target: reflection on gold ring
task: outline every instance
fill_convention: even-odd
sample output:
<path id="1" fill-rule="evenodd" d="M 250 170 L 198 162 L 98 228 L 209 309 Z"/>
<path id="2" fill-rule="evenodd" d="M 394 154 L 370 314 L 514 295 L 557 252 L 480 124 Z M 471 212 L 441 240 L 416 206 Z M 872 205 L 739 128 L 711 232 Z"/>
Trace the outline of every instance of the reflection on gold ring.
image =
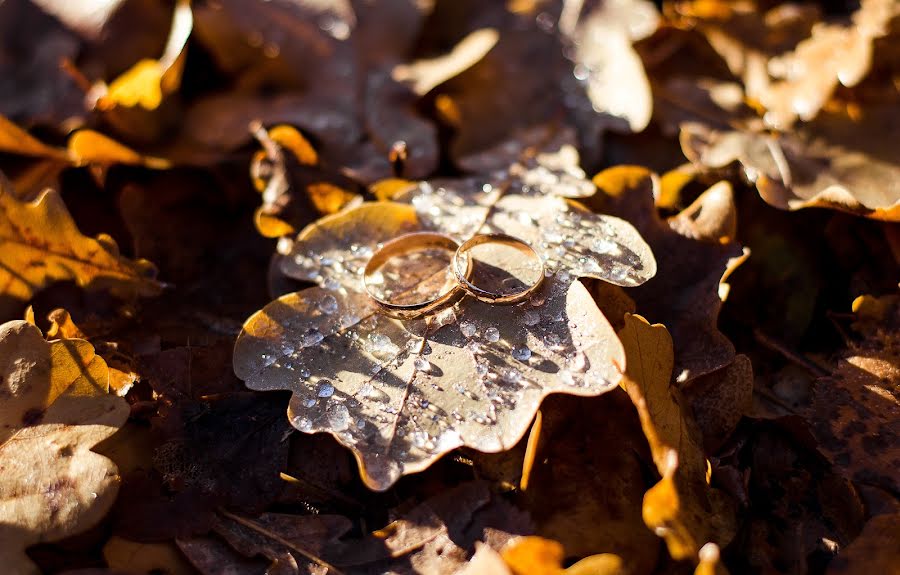
<path id="1" fill-rule="evenodd" d="M 527 298 L 539 288 L 544 278 L 544 266 L 542 258 L 530 245 L 518 238 L 505 234 L 495 233 L 493 234 L 479 234 L 466 241 L 456 250 L 452 263 L 453 270 L 460 285 L 465 292 L 481 301 L 500 305 L 517 303 Z M 470 281 L 472 262 L 469 252 L 472 248 L 485 243 L 497 243 L 509 246 L 529 255 L 537 261 L 539 266 L 539 276 L 533 284 L 520 291 L 508 294 L 490 291 L 479 287 Z M 461 268 L 462 259 L 466 261 L 466 268 Z"/>

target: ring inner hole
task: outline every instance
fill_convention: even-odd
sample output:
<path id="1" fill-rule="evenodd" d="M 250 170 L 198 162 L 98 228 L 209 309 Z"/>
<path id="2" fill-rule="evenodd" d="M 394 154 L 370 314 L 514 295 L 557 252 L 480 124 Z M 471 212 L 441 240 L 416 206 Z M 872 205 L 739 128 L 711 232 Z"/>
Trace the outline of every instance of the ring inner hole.
<path id="1" fill-rule="evenodd" d="M 392 304 L 407 305 L 433 300 L 451 289 L 457 283 L 450 267 L 454 252 L 438 247 L 428 247 L 390 256 L 380 267 L 373 271 L 368 280 L 369 289 L 379 298 Z"/>
<path id="2" fill-rule="evenodd" d="M 490 242 L 477 245 L 466 251 L 464 255 L 472 259 L 472 272 L 468 281 L 480 289 L 501 295 L 510 295 L 524 291 L 539 281 L 542 272 L 539 260 L 528 248 L 515 246 L 497 242 Z M 461 257 L 460 268 L 464 270 L 466 259 Z"/>

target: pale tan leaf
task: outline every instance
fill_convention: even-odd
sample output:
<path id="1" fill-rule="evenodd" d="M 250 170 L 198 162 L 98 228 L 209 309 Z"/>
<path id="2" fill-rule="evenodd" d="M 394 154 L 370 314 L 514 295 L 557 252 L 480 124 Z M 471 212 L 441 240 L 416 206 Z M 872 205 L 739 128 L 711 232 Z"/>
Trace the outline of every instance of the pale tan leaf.
<path id="1" fill-rule="evenodd" d="M 114 501 L 119 482 L 116 467 L 109 459 L 90 451 L 91 447 L 113 434 L 128 419 L 129 406 L 123 399 L 108 394 L 108 372 L 105 362 L 93 353 L 93 348 L 83 340 L 44 341 L 38 329 L 22 320 L 0 325 L 0 379 L 10 407 L 3 412 L 4 435 L 0 444 L 0 468 L 4 469 L 0 482 L 0 559 L 7 573 L 37 573 L 38 569 L 25 554 L 25 548 L 32 544 L 59 540 L 89 528 L 103 517 Z"/>

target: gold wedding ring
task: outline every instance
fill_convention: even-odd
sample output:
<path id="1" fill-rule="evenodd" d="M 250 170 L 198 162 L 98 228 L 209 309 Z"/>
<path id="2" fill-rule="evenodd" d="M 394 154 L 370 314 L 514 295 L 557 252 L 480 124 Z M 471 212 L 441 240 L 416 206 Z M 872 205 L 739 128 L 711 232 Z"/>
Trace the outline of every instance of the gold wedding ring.
<path id="1" fill-rule="evenodd" d="M 527 298 L 539 288 L 544 277 L 544 266 L 542 258 L 530 245 L 518 238 L 505 234 L 493 233 L 495 234 L 479 234 L 464 242 L 456 251 L 451 265 L 461 288 L 468 294 L 481 301 L 494 304 L 511 304 L 519 302 Z M 536 260 L 539 266 L 539 276 L 533 284 L 519 291 L 509 294 L 490 291 L 479 287 L 468 279 L 471 274 L 472 258 L 468 252 L 473 248 L 484 243 L 496 243 L 512 247 L 528 255 Z M 461 265 L 465 261 L 465 268 Z"/>
<path id="2" fill-rule="evenodd" d="M 432 298 L 408 304 L 393 302 L 381 297 L 372 289 L 371 280 L 376 271 L 392 258 L 413 252 L 436 248 L 445 250 L 455 255 L 460 247 L 459 243 L 450 237 L 440 233 L 423 231 L 405 234 L 386 242 L 371 258 L 364 269 L 363 278 L 364 287 L 369 296 L 388 316 L 404 320 L 413 319 L 433 312 L 453 302 L 461 294 L 460 285 L 454 285 Z M 467 277 L 471 272 L 471 262 L 467 269 L 462 272 L 463 277 Z"/>

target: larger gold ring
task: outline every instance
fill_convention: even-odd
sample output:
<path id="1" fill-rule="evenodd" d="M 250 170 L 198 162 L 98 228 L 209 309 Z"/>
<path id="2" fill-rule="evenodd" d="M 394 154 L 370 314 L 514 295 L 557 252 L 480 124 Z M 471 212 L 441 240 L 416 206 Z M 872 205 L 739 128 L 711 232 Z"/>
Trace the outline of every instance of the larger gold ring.
<path id="1" fill-rule="evenodd" d="M 363 284 L 368 295 L 388 316 L 404 320 L 413 319 L 434 312 L 451 303 L 462 294 L 458 284 L 453 285 L 446 291 L 439 293 L 433 298 L 407 304 L 393 302 L 379 296 L 370 286 L 372 275 L 391 258 L 412 252 L 433 248 L 439 248 L 455 254 L 460 246 L 458 242 L 449 236 L 434 232 L 421 231 L 404 234 L 385 243 L 369 260 L 363 272 Z M 464 275 L 472 272 L 470 264 Z"/>
<path id="2" fill-rule="evenodd" d="M 495 234 L 479 234 L 464 242 L 456 251 L 452 262 L 452 266 L 459 284 L 466 293 L 481 301 L 494 304 L 513 304 L 528 298 L 540 287 L 544 277 L 544 266 L 542 258 L 530 245 L 518 238 L 505 234 L 493 233 Z M 490 291 L 479 287 L 470 281 L 472 262 L 469 252 L 474 247 L 486 243 L 497 243 L 509 246 L 529 255 L 537 261 L 539 266 L 539 276 L 533 284 L 520 291 L 508 294 Z M 464 260 L 466 264 L 465 269 L 461 265 Z"/>

